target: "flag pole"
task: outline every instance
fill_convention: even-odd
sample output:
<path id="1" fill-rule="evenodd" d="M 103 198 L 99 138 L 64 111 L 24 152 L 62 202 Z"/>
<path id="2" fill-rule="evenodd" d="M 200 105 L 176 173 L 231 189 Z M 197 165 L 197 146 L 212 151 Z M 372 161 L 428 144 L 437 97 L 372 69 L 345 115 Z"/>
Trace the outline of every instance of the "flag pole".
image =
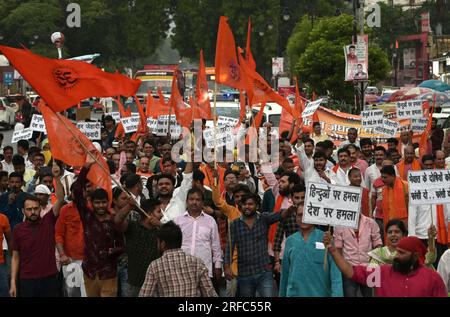
<path id="1" fill-rule="evenodd" d="M 65 122 L 56 114 L 57 117 L 59 121 L 63 123 L 63 124 L 69 131 L 72 135 L 83 148 L 90 157 L 99 165 L 101 169 L 109 175 L 110 175 L 109 171 L 106 170 L 104 166 L 102 166 L 96 157 L 88 150 L 86 146 L 78 137 L 69 125 Z M 127 195 L 127 198 L 132 198 L 135 203 L 136 207 L 148 218 L 150 218 L 147 212 L 146 212 L 142 209 L 134 198 L 123 188 L 119 182 L 110 176 L 111 180 Z"/>
<path id="2" fill-rule="evenodd" d="M 217 98 L 217 94 L 218 86 L 217 88 L 217 83 L 215 80 L 214 91 L 214 101 L 213 106 L 214 110 L 213 121 L 213 127 L 214 147 L 214 167 L 216 171 L 218 170 L 217 163 L 217 146 L 216 139 L 217 119 L 217 110 L 216 106 Z M 218 186 L 218 180 L 216 177 L 214 180 L 214 185 L 217 186 Z"/>

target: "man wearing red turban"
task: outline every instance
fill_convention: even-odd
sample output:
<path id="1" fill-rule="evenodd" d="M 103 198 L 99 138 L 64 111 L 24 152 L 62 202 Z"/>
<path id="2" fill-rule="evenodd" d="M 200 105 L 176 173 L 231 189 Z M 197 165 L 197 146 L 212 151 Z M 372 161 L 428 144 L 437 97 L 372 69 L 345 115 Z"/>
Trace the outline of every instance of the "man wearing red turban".
<path id="1" fill-rule="evenodd" d="M 364 265 L 353 266 L 346 261 L 333 245 L 330 232 L 324 235 L 324 243 L 333 257 L 336 264 L 346 278 L 350 278 L 360 284 L 370 287 L 375 287 L 375 294 L 379 297 L 448 297 L 447 290 L 443 281 L 439 274 L 423 265 L 425 257 L 426 249 L 421 240 L 416 237 L 406 237 L 400 240 L 397 246 L 397 252 L 392 265 L 383 265 L 374 268 Z"/>

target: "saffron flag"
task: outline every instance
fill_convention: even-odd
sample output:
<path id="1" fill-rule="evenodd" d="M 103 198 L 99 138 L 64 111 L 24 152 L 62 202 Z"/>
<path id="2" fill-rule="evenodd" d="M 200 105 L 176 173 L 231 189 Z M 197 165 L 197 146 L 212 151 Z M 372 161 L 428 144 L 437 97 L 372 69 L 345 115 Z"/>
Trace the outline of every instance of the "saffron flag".
<path id="1" fill-rule="evenodd" d="M 262 104 L 271 101 L 275 102 L 284 108 L 288 113 L 292 115 L 292 108 L 288 101 L 273 90 L 267 83 L 256 71 L 252 70 L 240 53 L 239 55 L 239 60 L 244 76 L 247 79 L 243 82 L 246 84 L 246 91 L 251 103 L 249 104 L 253 105 L 261 103 Z M 239 48 L 239 53 L 243 50 Z"/>
<path id="2" fill-rule="evenodd" d="M 223 16 L 220 19 L 216 46 L 215 67 L 215 74 L 216 82 L 235 88 L 242 91 L 244 88 L 242 73 L 238 63 L 235 41 L 233 34 L 228 24 L 228 18 Z"/>
<path id="3" fill-rule="evenodd" d="M 169 105 L 165 103 L 165 100 L 161 90 L 158 87 L 158 92 L 159 100 L 155 100 L 151 95 L 150 102 L 154 102 L 149 105 L 147 100 L 148 107 L 147 105 L 147 117 L 152 117 L 156 119 L 160 116 L 165 115 L 169 115 L 170 110 L 170 106 Z"/>
<path id="4" fill-rule="evenodd" d="M 246 44 L 246 48 L 245 52 L 246 60 L 251 70 L 256 70 L 256 63 L 251 52 L 251 21 L 249 16 L 248 23 L 247 40 Z"/>
<path id="5" fill-rule="evenodd" d="M 40 56 L 33 53 L 27 49 L 18 49 L 5 46 L 0 46 L 0 50 L 23 77 L 35 90 L 44 100 L 51 109 L 56 112 L 63 111 L 73 106 L 78 104 L 81 100 L 92 97 L 109 97 L 118 95 L 131 96 L 135 94 L 139 87 L 141 82 L 140 80 L 134 80 L 120 74 L 113 74 L 105 72 L 98 68 L 92 65 L 81 61 L 57 59 L 51 59 Z"/>
<path id="6" fill-rule="evenodd" d="M 143 107 L 139 100 L 135 95 L 134 99 L 136 103 L 140 119 L 138 129 L 133 135 L 131 139 L 132 141 L 136 141 L 139 135 L 144 135 L 148 134 L 149 130 L 148 126 L 147 125 L 147 118 L 144 112 Z"/>
<path id="7" fill-rule="evenodd" d="M 155 107 L 155 102 L 151 91 L 148 91 L 147 94 L 146 106 L 146 110 L 145 113 L 146 117 L 151 117 L 150 112 L 153 107 Z"/>
<path id="8" fill-rule="evenodd" d="M 169 106 L 173 108 L 177 121 L 180 125 L 189 129 L 191 121 L 192 115 L 189 108 L 187 108 L 181 95 L 178 89 L 178 84 L 176 76 L 174 74 L 172 84 L 172 91 L 171 96 L 169 102 Z"/>
<path id="9" fill-rule="evenodd" d="M 201 49 L 200 56 L 199 71 L 197 76 L 196 91 L 196 101 L 198 108 L 198 115 L 205 119 L 212 119 L 210 101 L 209 97 L 207 80 L 206 75 L 206 70 L 204 61 L 203 56 L 203 52 Z"/>
<path id="10" fill-rule="evenodd" d="M 434 100 L 433 105 L 429 111 L 429 114 L 428 118 L 427 125 L 424 132 L 421 134 L 419 142 L 419 156 L 422 157 L 422 156 L 427 154 L 431 154 L 432 150 L 431 141 L 429 138 L 431 130 L 431 127 L 433 115 L 435 105 L 436 97 L 436 93 L 434 96 Z"/>
<path id="11" fill-rule="evenodd" d="M 49 143 L 50 143 L 52 155 L 55 159 L 63 161 L 67 165 L 78 167 L 83 166 L 87 161 L 89 151 L 96 159 L 97 163 L 92 165 L 87 177 L 94 187 L 99 187 L 106 190 L 111 202 L 112 198 L 112 192 L 111 179 L 109 173 L 109 168 L 101 153 L 97 150 L 91 141 L 65 117 L 53 111 L 41 101 L 38 107 L 41 112 L 46 125 Z"/>
<path id="12" fill-rule="evenodd" d="M 240 114 L 239 121 L 240 123 L 245 119 L 246 115 L 246 97 L 244 93 L 245 92 L 241 90 L 240 93 Z"/>

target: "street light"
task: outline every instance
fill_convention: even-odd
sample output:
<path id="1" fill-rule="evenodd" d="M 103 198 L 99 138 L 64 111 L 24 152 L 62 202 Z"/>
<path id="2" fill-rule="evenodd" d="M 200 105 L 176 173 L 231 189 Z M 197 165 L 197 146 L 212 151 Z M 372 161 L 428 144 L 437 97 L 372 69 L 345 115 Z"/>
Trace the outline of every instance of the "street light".
<path id="1" fill-rule="evenodd" d="M 288 8 L 283 8 L 282 12 L 282 16 L 284 21 L 289 21 L 290 19 L 290 14 Z"/>
<path id="2" fill-rule="evenodd" d="M 2 35 L 0 35 L 0 40 L 1 42 L 4 38 L 4 36 Z"/>

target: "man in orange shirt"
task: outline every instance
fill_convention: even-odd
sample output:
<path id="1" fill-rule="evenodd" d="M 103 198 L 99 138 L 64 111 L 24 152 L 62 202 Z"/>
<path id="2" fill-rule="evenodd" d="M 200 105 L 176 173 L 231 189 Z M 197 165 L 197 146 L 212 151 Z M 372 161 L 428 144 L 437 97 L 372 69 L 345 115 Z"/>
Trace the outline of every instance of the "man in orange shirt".
<path id="1" fill-rule="evenodd" d="M 84 253 L 84 235 L 83 228 L 77 207 L 73 202 L 73 197 L 72 186 L 71 188 L 71 202 L 63 207 L 61 209 L 60 215 L 56 222 L 55 229 L 55 237 L 56 247 L 59 254 L 65 281 L 65 286 L 68 286 L 67 266 L 72 263 L 75 263 L 79 269 L 79 275 L 76 276 L 79 280 L 80 288 L 84 289 L 83 275 L 81 269 L 81 265 Z M 77 294 L 76 292 L 68 292 L 67 297 L 78 297 L 82 294 Z M 74 291 L 76 289 L 69 287 L 64 287 L 65 289 Z M 81 293 L 86 292 L 81 289 Z"/>
<path id="2" fill-rule="evenodd" d="M 8 280 L 7 266 L 5 260 L 3 252 L 3 236 L 5 236 L 8 249 L 10 249 L 11 231 L 8 219 L 6 216 L 0 213 L 0 248 L 1 246 L 0 253 L 0 297 L 9 297 Z"/>
<path id="3" fill-rule="evenodd" d="M 386 225 L 391 219 L 399 219 L 403 221 L 407 227 L 408 223 L 408 209 L 409 197 L 408 193 L 409 191 L 407 182 L 396 176 L 395 170 L 394 166 L 384 166 L 381 170 L 381 177 L 384 184 L 382 192 L 382 199 L 383 221 Z"/>
<path id="4" fill-rule="evenodd" d="M 397 165 L 398 173 L 399 171 L 399 176 L 405 181 L 407 181 L 408 171 L 413 170 L 411 171 L 416 171 L 421 170 L 421 166 L 420 162 L 416 159 L 414 147 L 409 145 L 405 147 L 404 152 L 404 159 L 400 161 Z"/>

